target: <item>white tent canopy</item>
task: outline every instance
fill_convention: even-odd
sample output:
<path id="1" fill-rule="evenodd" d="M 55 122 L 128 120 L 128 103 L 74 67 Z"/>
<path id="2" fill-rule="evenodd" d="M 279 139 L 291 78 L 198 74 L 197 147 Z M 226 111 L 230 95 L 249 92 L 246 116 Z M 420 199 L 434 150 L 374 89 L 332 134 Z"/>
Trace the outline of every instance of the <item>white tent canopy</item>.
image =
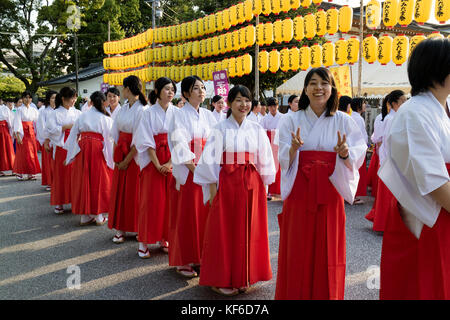
<path id="1" fill-rule="evenodd" d="M 394 90 L 399 89 L 409 93 L 410 89 L 407 73 L 407 62 L 398 67 L 392 62 L 390 62 L 386 65 L 382 65 L 377 62 L 370 64 L 363 60 L 362 71 L 362 75 L 361 94 L 369 97 L 381 97 Z M 304 81 L 307 73 L 310 69 L 300 72 L 277 88 L 277 93 L 282 94 L 300 94 L 304 85 Z M 351 74 L 351 78 L 354 97 L 357 93 L 358 87 L 358 63 L 350 66 Z M 339 65 L 335 65 L 331 67 L 336 67 Z"/>

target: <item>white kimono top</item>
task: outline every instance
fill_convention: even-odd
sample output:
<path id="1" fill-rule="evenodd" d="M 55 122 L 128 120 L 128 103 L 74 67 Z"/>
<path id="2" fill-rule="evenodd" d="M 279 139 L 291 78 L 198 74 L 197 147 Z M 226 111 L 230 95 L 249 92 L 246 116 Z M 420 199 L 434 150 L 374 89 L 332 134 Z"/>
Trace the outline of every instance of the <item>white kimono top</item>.
<path id="1" fill-rule="evenodd" d="M 10 134 L 12 137 L 13 131 L 13 125 L 14 115 L 12 111 L 5 105 L 1 105 L 3 106 L 0 106 L 0 121 L 6 121 L 8 125 Z"/>
<path id="2" fill-rule="evenodd" d="M 418 239 L 424 223 L 431 228 L 435 224 L 442 206 L 433 200 L 429 193 L 439 188 L 450 180 L 445 164 L 450 162 L 450 120 L 442 106 L 430 91 L 413 97 L 403 104 L 394 119 L 390 131 L 385 139 L 389 153 L 378 173 L 379 176 L 403 207 L 405 216 L 404 221 L 411 231 Z M 450 104 L 450 99 L 447 99 L 447 108 Z"/>
<path id="3" fill-rule="evenodd" d="M 284 118 L 282 117 L 286 116 L 278 111 L 274 117 L 270 112 L 265 116 L 264 116 L 261 123 L 260 123 L 264 130 L 274 130 L 278 128 L 278 124 L 281 118 Z"/>
<path id="4" fill-rule="evenodd" d="M 226 119 L 226 113 L 225 113 L 221 111 L 220 113 L 218 112 L 214 109 L 212 112 L 213 115 L 216 120 L 216 122 L 219 122 Z"/>
<path id="5" fill-rule="evenodd" d="M 141 119 L 142 113 L 145 108 L 139 100 L 137 100 L 130 109 L 129 103 L 124 104 L 120 109 L 115 117 L 111 131 L 111 134 L 115 144 L 117 143 L 119 138 L 119 132 L 130 133 L 134 135 Z M 135 160 L 137 159 L 135 156 Z"/>
<path id="6" fill-rule="evenodd" d="M 19 136 L 23 139 L 24 132 L 23 131 L 22 121 L 31 121 L 35 123 L 37 121 L 39 114 L 38 110 L 30 105 L 28 108 L 24 105 L 23 105 L 18 108 L 17 108 L 14 116 L 13 125 L 13 132 L 19 133 Z"/>
<path id="7" fill-rule="evenodd" d="M 385 118 L 384 120 L 383 131 L 382 137 L 387 137 L 387 135 L 390 129 L 392 124 L 392 120 L 393 120 L 396 114 L 396 111 L 392 108 L 389 113 Z M 385 143 L 382 143 L 379 149 L 379 159 L 380 167 L 382 166 L 389 151 L 388 150 Z"/>
<path id="8" fill-rule="evenodd" d="M 50 107 L 44 107 L 39 110 L 39 115 L 36 124 L 36 135 L 37 139 L 42 146 L 44 142 L 47 139 L 49 139 L 48 134 L 46 130 L 46 127 L 49 116 L 54 110 L 54 109 L 49 106 Z"/>
<path id="9" fill-rule="evenodd" d="M 175 112 L 169 125 L 169 133 L 168 142 L 171 153 L 172 165 L 172 173 L 176 181 L 176 187 L 179 191 L 179 186 L 185 184 L 189 171 L 185 164 L 195 158 L 195 153 L 191 152 L 190 143 L 194 138 L 203 139 L 207 139 L 213 126 L 217 123 L 210 110 L 200 107 L 199 108 L 198 113 L 195 109 L 189 102 L 186 102 L 183 108 L 179 109 L 179 112 Z"/>
<path id="10" fill-rule="evenodd" d="M 253 112 L 249 112 L 251 113 L 247 116 L 247 120 L 253 121 L 261 125 L 262 123 L 263 116 L 259 113 L 255 115 L 255 113 Z"/>
<path id="11" fill-rule="evenodd" d="M 148 153 L 148 148 L 156 149 L 156 144 L 153 136 L 163 133 L 169 133 L 169 126 L 175 113 L 179 111 L 179 109 L 170 103 L 166 111 L 157 103 L 144 110 L 135 135 L 133 135 L 133 143 L 138 151 L 137 163 L 142 171 L 151 161 L 151 159 Z"/>
<path id="12" fill-rule="evenodd" d="M 203 151 L 194 173 L 194 182 L 202 186 L 204 204 L 208 201 L 210 197 L 209 184 L 215 183 L 219 186 L 220 167 L 223 152 L 235 153 L 248 152 L 254 154 L 254 163 L 257 170 L 261 177 L 264 184 L 268 185 L 272 184 L 275 180 L 276 171 L 269 139 L 264 129 L 258 124 L 245 118 L 239 127 L 239 125 L 231 114 L 230 117 L 214 126 Z"/>
<path id="13" fill-rule="evenodd" d="M 363 163 L 367 147 L 360 131 L 353 119 L 349 116 L 341 112 L 336 112 L 335 116 L 325 117 L 325 111 L 319 118 L 309 106 L 307 109 L 298 111 L 287 116 L 280 122 L 279 131 L 279 149 L 278 154 L 281 170 L 281 195 L 283 200 L 289 196 L 296 178 L 298 168 L 299 154 L 303 151 L 324 151 L 333 152 L 338 140 L 337 130 L 339 130 L 342 136 L 346 133 L 346 140 L 349 147 L 349 158 L 352 168 L 350 170 L 336 152 L 336 164 L 334 172 L 329 178 L 331 182 L 342 197 L 350 203 L 353 203 L 359 181 L 359 169 Z M 298 127 L 300 127 L 300 136 L 304 143 L 299 149 L 290 167 L 289 165 L 289 150 L 291 146 L 292 137 L 291 132 L 296 133 Z"/>
<path id="14" fill-rule="evenodd" d="M 45 133 L 50 140 L 53 146 L 56 146 L 53 150 L 53 160 L 55 157 L 56 151 L 56 147 L 64 148 L 64 139 L 65 133 L 61 128 L 66 125 L 74 124 L 77 118 L 81 115 L 81 111 L 80 111 L 74 107 L 67 109 L 62 106 L 60 106 L 48 114 L 48 118 L 45 129 L 46 133 Z"/>
<path id="15" fill-rule="evenodd" d="M 92 108 L 82 113 L 75 122 L 70 132 L 70 134 L 64 145 L 64 149 L 67 149 L 66 165 L 71 163 L 74 160 L 76 156 L 81 150 L 78 143 L 78 137 L 83 132 L 93 132 L 101 134 L 103 137 L 103 156 L 109 168 L 114 169 L 113 152 L 113 146 L 111 136 L 111 131 L 113 120 L 100 112 L 96 108 Z"/>
<path id="16" fill-rule="evenodd" d="M 113 112 L 111 112 L 111 108 L 109 107 L 110 106 L 106 107 L 106 110 L 113 120 L 114 120 L 121 108 L 121 106 L 119 103 L 116 108 L 115 108 Z"/>
<path id="17" fill-rule="evenodd" d="M 351 116 L 356 123 L 360 129 L 364 139 L 366 141 L 366 145 L 368 142 L 368 136 L 365 124 L 365 121 L 363 117 L 357 112 L 352 112 Z"/>
<path id="18" fill-rule="evenodd" d="M 371 136 L 371 141 L 376 144 L 382 142 L 384 126 L 385 122 L 383 121 L 382 120 L 382 115 L 381 113 L 375 118 L 374 123 L 374 130 Z"/>

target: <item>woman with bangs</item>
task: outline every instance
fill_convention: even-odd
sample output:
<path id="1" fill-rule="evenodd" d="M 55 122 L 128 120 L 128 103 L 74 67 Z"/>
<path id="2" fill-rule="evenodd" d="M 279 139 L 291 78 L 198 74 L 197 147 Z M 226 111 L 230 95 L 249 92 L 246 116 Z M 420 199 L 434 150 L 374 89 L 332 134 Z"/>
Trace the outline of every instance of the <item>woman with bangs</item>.
<path id="1" fill-rule="evenodd" d="M 212 287 L 214 291 L 226 296 L 231 296 L 243 291 L 249 286 L 259 281 L 267 281 L 272 278 L 268 238 L 267 204 L 265 186 L 270 185 L 275 179 L 275 168 L 269 139 L 264 129 L 257 123 L 246 118 L 251 106 L 251 93 L 245 86 L 237 85 L 230 90 L 228 97 L 229 108 L 226 119 L 215 126 L 207 142 L 194 174 L 194 182 L 203 186 L 203 202 L 209 201 L 211 207 L 205 227 L 205 239 L 203 244 L 202 267 L 199 284 Z"/>
<path id="2" fill-rule="evenodd" d="M 358 168 L 362 165 L 367 147 L 360 131 L 351 117 L 337 111 L 338 105 L 337 91 L 334 80 L 329 70 L 325 68 L 315 68 L 308 72 L 299 102 L 299 111 L 289 115 L 282 120 L 279 127 L 280 140 L 279 159 L 282 172 L 282 197 L 284 201 L 282 213 L 279 215 L 280 237 L 276 291 L 275 299 L 308 299 L 339 300 L 344 299 L 346 259 L 345 213 L 344 199 L 353 204 L 358 184 L 359 176 Z"/>

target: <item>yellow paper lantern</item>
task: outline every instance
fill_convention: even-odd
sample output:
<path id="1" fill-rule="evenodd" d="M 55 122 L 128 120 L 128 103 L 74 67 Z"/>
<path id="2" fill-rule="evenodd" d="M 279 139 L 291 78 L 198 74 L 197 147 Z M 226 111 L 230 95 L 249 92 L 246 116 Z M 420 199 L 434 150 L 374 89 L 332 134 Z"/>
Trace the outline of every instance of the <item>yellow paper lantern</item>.
<path id="1" fill-rule="evenodd" d="M 191 32 L 192 38 L 197 38 L 198 36 L 198 20 L 193 20 L 191 23 Z"/>
<path id="2" fill-rule="evenodd" d="M 230 17 L 230 8 L 226 9 L 224 9 L 222 13 L 222 20 L 223 28 L 224 30 L 228 30 L 231 26 Z"/>
<path id="3" fill-rule="evenodd" d="M 235 51 L 239 51 L 240 49 L 240 43 L 239 34 L 239 30 L 236 30 L 232 32 L 232 50 Z"/>
<path id="4" fill-rule="evenodd" d="M 279 70 L 280 66 L 280 52 L 279 52 L 275 49 L 273 49 L 269 54 L 269 71 L 273 73 L 275 73 Z"/>
<path id="5" fill-rule="evenodd" d="M 407 26 L 411 23 L 413 18 L 414 4 L 414 0 L 399 0 L 398 7 L 398 22 L 402 27 L 406 27 Z"/>
<path id="6" fill-rule="evenodd" d="M 261 21 L 256 27 L 256 41 L 259 46 L 263 46 L 265 43 L 264 31 L 265 29 L 264 25 Z"/>
<path id="7" fill-rule="evenodd" d="M 181 40 L 183 40 L 187 39 L 186 27 L 187 23 L 182 23 L 180 26 L 180 30 Z"/>
<path id="8" fill-rule="evenodd" d="M 282 42 L 283 41 L 282 34 L 282 23 L 280 19 L 277 19 L 273 24 L 273 30 L 274 38 L 274 42 L 278 43 L 278 44 Z"/>
<path id="9" fill-rule="evenodd" d="M 386 28 L 391 28 L 397 24 L 398 18 L 398 4 L 397 0 L 386 0 L 383 4 L 383 22 Z"/>
<path id="10" fill-rule="evenodd" d="M 245 49 L 247 47 L 246 36 L 246 28 L 240 28 L 237 33 L 238 33 L 238 50 L 241 49 Z"/>
<path id="11" fill-rule="evenodd" d="M 252 12 L 254 16 L 260 15 L 262 12 L 262 0 L 253 0 L 252 3 Z"/>
<path id="12" fill-rule="evenodd" d="M 227 49 L 226 46 L 226 34 L 221 34 L 219 37 L 219 52 L 220 54 L 224 54 L 228 51 L 225 50 Z"/>
<path id="13" fill-rule="evenodd" d="M 350 31 L 352 26 L 353 13 L 353 9 L 347 5 L 345 5 L 339 9 L 339 29 L 342 33 L 346 33 Z"/>
<path id="14" fill-rule="evenodd" d="M 246 43 L 246 47 L 249 47 L 254 45 L 256 40 L 256 30 L 255 26 L 251 25 L 248 25 L 245 29 L 245 35 Z"/>
<path id="15" fill-rule="evenodd" d="M 250 22 L 253 18 L 253 1 L 251 0 L 245 0 L 244 3 L 244 20 L 248 22 Z"/>
<path id="16" fill-rule="evenodd" d="M 231 26 L 234 26 L 238 24 L 237 15 L 237 7 L 238 6 L 234 5 L 229 8 L 229 19 Z"/>
<path id="17" fill-rule="evenodd" d="M 205 18 L 199 18 L 197 22 L 198 34 L 198 36 L 204 36 L 205 34 Z"/>
<path id="18" fill-rule="evenodd" d="M 299 69 L 300 55 L 300 50 L 296 47 L 295 46 L 289 49 L 289 69 L 293 71 L 297 71 Z"/>
<path id="19" fill-rule="evenodd" d="M 290 0 L 280 0 L 281 11 L 285 13 L 286 13 L 291 9 L 291 5 Z"/>
<path id="20" fill-rule="evenodd" d="M 250 74 L 252 71 L 253 64 L 252 57 L 249 53 L 246 54 L 242 56 L 243 66 L 243 73 L 246 75 Z"/>
<path id="21" fill-rule="evenodd" d="M 236 67 L 235 69 L 236 63 L 236 58 L 234 57 L 230 57 L 228 61 L 228 69 L 229 73 L 228 73 L 230 78 L 232 78 L 236 76 Z"/>
<path id="22" fill-rule="evenodd" d="M 149 29 L 145 32 L 147 45 L 150 45 L 153 41 L 153 29 Z"/>
<path id="23" fill-rule="evenodd" d="M 192 42 L 192 54 L 193 58 L 199 58 L 200 56 L 200 41 L 197 40 Z"/>
<path id="24" fill-rule="evenodd" d="M 313 38 L 316 34 L 316 24 L 315 15 L 311 14 L 313 13 L 308 13 L 304 18 L 304 33 L 305 37 L 309 40 Z"/>
<path id="25" fill-rule="evenodd" d="M 289 49 L 287 48 L 283 48 L 280 52 L 280 69 L 284 72 L 288 71 L 290 69 L 289 56 Z"/>
<path id="26" fill-rule="evenodd" d="M 281 11 L 281 0 L 272 0 L 272 13 L 276 15 L 280 15 L 279 14 Z"/>
<path id="27" fill-rule="evenodd" d="M 435 14 L 436 20 L 438 20 L 440 24 L 445 24 L 448 19 L 449 21 L 450 17 L 450 2 L 447 0 L 436 0 L 435 5 Z"/>
<path id="28" fill-rule="evenodd" d="M 385 34 L 379 38 L 378 42 L 377 55 L 377 59 L 381 64 L 382 65 L 386 65 L 390 60 L 391 62 L 392 52 L 392 45 L 393 39 L 389 35 Z"/>
<path id="29" fill-rule="evenodd" d="M 433 31 L 432 33 L 427 36 L 427 38 L 439 38 L 443 39 L 445 37 L 438 31 Z"/>
<path id="30" fill-rule="evenodd" d="M 225 47 L 225 51 L 228 52 L 234 51 L 233 50 L 233 37 L 232 32 L 227 32 L 229 33 L 226 33 Z"/>
<path id="31" fill-rule="evenodd" d="M 398 66 L 399 66 L 406 62 L 408 56 L 409 42 L 408 38 L 403 34 L 400 34 L 393 39 L 392 48 L 392 61 Z"/>
<path id="32" fill-rule="evenodd" d="M 243 66 L 243 60 L 242 56 L 240 56 L 236 58 L 236 63 L 235 68 L 236 76 L 241 77 L 244 75 Z"/>
<path id="33" fill-rule="evenodd" d="M 347 44 L 344 38 L 340 38 L 335 44 L 335 60 L 337 64 L 342 65 L 346 63 L 347 61 Z"/>
<path id="34" fill-rule="evenodd" d="M 105 83 L 109 83 L 109 77 L 108 79 L 109 74 L 108 73 L 104 73 L 103 76 L 103 82 Z"/>
<path id="35" fill-rule="evenodd" d="M 262 7 L 261 11 L 263 15 L 268 16 L 272 11 L 272 1 L 270 0 L 262 0 Z"/>
<path id="36" fill-rule="evenodd" d="M 191 21 L 186 23 L 186 39 L 192 39 L 193 37 L 192 30 L 193 32 L 193 26 L 192 28 L 193 21 Z"/>
<path id="37" fill-rule="evenodd" d="M 217 27 L 216 18 L 215 14 L 211 14 L 213 15 L 210 15 L 209 20 L 209 33 L 215 33 L 217 31 Z"/>
<path id="38" fill-rule="evenodd" d="M 290 9 L 293 10 L 297 10 L 301 5 L 301 0 L 291 0 L 290 3 Z"/>
<path id="39" fill-rule="evenodd" d="M 301 0 L 301 5 L 303 8 L 307 8 L 312 4 L 312 0 Z"/>
<path id="40" fill-rule="evenodd" d="M 177 61 L 179 60 L 179 56 L 178 55 L 179 51 L 178 46 L 174 46 L 172 49 L 172 59 L 173 61 Z"/>
<path id="41" fill-rule="evenodd" d="M 312 0 L 312 1 L 316 6 L 320 6 L 320 5 L 322 2 L 322 0 Z"/>
<path id="42" fill-rule="evenodd" d="M 338 30 L 338 25 L 339 27 L 338 20 L 339 22 L 338 16 L 339 18 L 339 12 L 335 7 L 331 7 L 331 8 L 327 10 L 327 22 L 326 29 L 328 34 L 330 35 L 334 35 Z"/>
<path id="43" fill-rule="evenodd" d="M 366 24 L 369 29 L 374 29 L 378 28 L 381 22 L 381 6 L 379 1 L 377 0 L 372 0 L 367 4 L 366 9 Z"/>
<path id="44" fill-rule="evenodd" d="M 216 56 L 219 55 L 220 51 L 219 53 L 219 37 L 216 36 L 212 38 L 212 55 Z"/>
<path id="45" fill-rule="evenodd" d="M 293 20 L 289 18 L 282 20 L 282 41 L 285 42 L 289 42 L 292 40 L 293 36 L 294 27 L 293 26 Z"/>
<path id="46" fill-rule="evenodd" d="M 316 43 L 312 46 L 311 47 L 311 67 L 313 68 L 317 68 L 322 66 L 322 58 L 323 60 L 322 51 L 322 47 L 317 43 Z"/>
<path id="47" fill-rule="evenodd" d="M 356 36 L 352 36 L 351 38 L 347 40 L 347 60 L 350 65 L 352 65 L 358 61 L 359 57 L 359 44 L 360 44 L 358 39 Z"/>
<path id="48" fill-rule="evenodd" d="M 426 39 L 425 35 L 421 33 L 419 33 L 412 37 L 411 36 L 410 42 L 410 46 L 409 51 L 410 55 L 411 53 L 417 44 L 418 44 L 422 41 Z"/>
<path id="49" fill-rule="evenodd" d="M 335 61 L 335 48 L 334 44 L 330 41 L 327 41 L 324 45 L 323 43 L 322 52 L 322 62 L 325 67 L 328 67 L 333 65 Z"/>
<path id="50" fill-rule="evenodd" d="M 431 12 L 432 0 L 416 0 L 414 11 L 414 18 L 416 22 L 420 25 L 422 25 L 429 20 L 430 14 Z"/>
<path id="51" fill-rule="evenodd" d="M 229 60 L 228 58 L 224 58 L 226 59 L 222 60 L 221 64 L 222 64 L 221 70 L 223 70 L 227 71 L 228 76 L 229 74 L 229 67 L 228 69 L 229 64 Z"/>
<path id="52" fill-rule="evenodd" d="M 206 40 L 203 39 L 199 41 L 199 52 L 201 58 L 202 56 L 202 58 L 206 57 Z"/>
<path id="53" fill-rule="evenodd" d="M 299 68 L 302 70 L 306 70 L 310 67 L 311 59 L 311 48 L 309 48 L 309 47 L 305 45 L 301 47 L 299 53 Z"/>
<path id="54" fill-rule="evenodd" d="M 236 5 L 236 10 L 237 24 L 241 24 L 245 21 L 244 10 L 244 4 L 245 3 L 241 2 Z"/>
<path id="55" fill-rule="evenodd" d="M 369 34 L 363 41 L 362 48 L 363 46 L 363 58 L 370 64 L 374 63 L 377 59 L 377 49 L 378 41 L 376 37 L 375 37 L 371 34 Z"/>
<path id="56" fill-rule="evenodd" d="M 293 30 L 294 32 L 293 36 L 296 41 L 299 41 L 303 40 L 304 36 L 304 20 L 302 16 L 296 16 L 293 20 Z"/>
<path id="57" fill-rule="evenodd" d="M 316 20 L 316 33 L 319 37 L 323 37 L 326 33 L 327 31 L 326 27 L 327 23 L 327 15 L 325 11 L 321 8 L 316 12 L 315 16 Z"/>
<path id="58" fill-rule="evenodd" d="M 216 31 L 220 32 L 223 31 L 224 27 L 223 26 L 223 22 L 222 17 L 223 13 L 224 12 L 220 11 L 216 13 L 215 12 L 215 17 Z"/>
<path id="59" fill-rule="evenodd" d="M 264 24 L 264 34 L 265 44 L 268 45 L 272 44 L 274 39 L 273 32 L 273 24 L 270 22 L 268 22 Z"/>
<path id="60" fill-rule="evenodd" d="M 269 68 L 269 53 L 265 50 L 263 50 L 259 52 L 258 59 L 258 68 L 260 72 L 265 73 Z"/>

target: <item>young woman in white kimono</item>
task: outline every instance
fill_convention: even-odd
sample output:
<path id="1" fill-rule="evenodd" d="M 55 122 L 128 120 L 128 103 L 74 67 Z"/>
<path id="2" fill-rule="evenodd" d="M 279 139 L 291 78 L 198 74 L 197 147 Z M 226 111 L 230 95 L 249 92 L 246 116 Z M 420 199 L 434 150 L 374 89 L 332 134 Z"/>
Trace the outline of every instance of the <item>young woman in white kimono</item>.
<path id="1" fill-rule="evenodd" d="M 37 145 L 35 131 L 35 124 L 38 118 L 39 114 L 38 110 L 31 106 L 32 98 L 31 93 L 25 91 L 22 95 L 23 104 L 19 107 L 17 109 L 14 116 L 13 126 L 14 136 L 16 140 L 16 153 L 13 170 L 16 175 L 18 180 L 36 180 L 35 175 L 41 172 L 41 169 L 37 153 Z M 26 174 L 27 178 L 22 176 Z"/>
<path id="2" fill-rule="evenodd" d="M 126 232 L 137 233 L 137 229 L 139 202 L 139 168 L 136 162 L 137 151 L 132 141 L 141 118 L 142 112 L 147 104 L 147 101 L 142 92 L 142 85 L 139 78 L 133 75 L 123 79 L 123 88 L 122 95 L 129 101 L 123 105 L 115 118 L 111 132 L 114 143 L 113 157 L 115 165 L 111 190 L 111 198 L 109 209 L 108 228 L 117 230 L 112 242 L 119 244 L 125 241 Z"/>
<path id="3" fill-rule="evenodd" d="M 46 127 L 49 116 L 50 113 L 54 111 L 55 107 L 55 103 L 57 92 L 50 89 L 46 94 L 43 107 L 39 111 L 39 116 L 36 125 L 36 129 L 37 133 L 36 135 L 38 142 L 42 145 L 41 154 L 42 172 L 41 185 L 45 186 L 47 191 L 50 191 L 51 187 L 52 177 L 52 149 L 50 146 L 50 141 L 47 134 Z"/>
<path id="4" fill-rule="evenodd" d="M 107 90 L 107 95 L 106 95 L 108 103 L 108 105 L 106 109 L 107 113 L 111 116 L 112 120 L 114 120 L 121 108 L 121 106 L 119 102 L 120 100 L 120 92 L 116 87 L 112 87 Z"/>
<path id="5" fill-rule="evenodd" d="M 247 116 L 247 119 L 255 122 L 259 124 L 261 124 L 263 117 L 260 112 L 261 110 L 261 105 L 259 101 L 257 100 L 252 100 L 252 106 L 250 111 Z"/>
<path id="6" fill-rule="evenodd" d="M 333 77 L 329 70 L 324 68 L 315 68 L 308 72 L 299 104 L 299 111 L 285 117 L 279 125 L 280 142 L 279 157 L 282 174 L 281 193 L 283 201 L 283 212 L 279 215 L 280 237 L 276 291 L 275 299 L 344 299 L 346 259 L 345 213 L 344 200 L 353 203 L 359 179 L 358 169 L 362 164 L 367 146 L 360 131 L 351 117 L 337 110 L 338 104 L 337 91 Z"/>
<path id="7" fill-rule="evenodd" d="M 67 151 L 66 164 L 72 164 L 71 187 L 72 213 L 80 216 L 80 225 L 82 226 L 94 223 L 98 225 L 106 224 L 107 218 L 103 215 L 108 213 L 111 190 L 112 176 L 112 172 L 114 165 L 112 157 L 112 142 L 110 137 L 110 133 L 112 125 L 112 120 L 105 110 L 106 98 L 102 92 L 96 91 L 89 97 L 93 107 L 81 114 L 72 127 L 70 134 L 64 146 Z"/>
<path id="8" fill-rule="evenodd" d="M 291 95 L 288 99 L 288 109 L 287 113 L 289 114 L 298 111 L 299 107 L 298 108 L 299 98 L 297 95 Z"/>
<path id="9" fill-rule="evenodd" d="M 203 82 L 198 76 L 190 76 L 183 79 L 181 86 L 182 94 L 187 101 L 184 106 L 175 113 L 169 128 L 169 145 L 172 159 L 173 175 L 176 181 L 176 207 L 170 210 L 169 229 L 169 266 L 177 266 L 176 271 L 186 277 L 194 277 L 199 274 L 193 269 L 200 264 L 203 243 L 204 229 L 209 207 L 203 203 L 202 190 L 201 186 L 193 182 L 194 171 L 212 127 L 217 123 L 212 113 L 208 109 L 199 107 L 205 98 L 206 90 Z"/>
<path id="10" fill-rule="evenodd" d="M 81 115 L 81 111 L 77 110 L 74 106 L 77 96 L 76 92 L 73 88 L 67 87 L 63 87 L 57 95 L 55 101 L 55 109 L 49 113 L 45 128 L 46 134 L 53 146 L 53 159 L 54 161 L 51 188 L 50 204 L 55 206 L 54 213 L 59 214 L 64 213 L 64 205 L 71 204 L 71 174 L 72 164 L 65 165 L 65 161 L 67 156 L 67 151 L 63 148 L 65 142 L 69 136 L 71 129 L 77 118 Z"/>
<path id="11" fill-rule="evenodd" d="M 387 223 L 383 237 L 380 271 L 380 299 L 401 299 L 450 300 L 450 162 L 450 39 L 427 39 L 418 44 L 413 50 L 408 63 L 408 75 L 411 86 L 411 98 L 403 104 L 393 120 L 385 141 L 387 151 L 386 158 L 379 171 L 380 178 L 395 197 L 390 203 Z"/>
<path id="12" fill-rule="evenodd" d="M 13 134 L 13 114 L 7 105 L 1 105 L 0 108 L 0 176 L 5 176 L 4 171 L 11 171 L 13 170 L 15 155 L 12 138 Z"/>
<path id="13" fill-rule="evenodd" d="M 199 285 L 211 286 L 214 291 L 227 296 L 235 295 L 257 281 L 269 281 L 272 277 L 268 236 L 267 205 L 265 186 L 271 184 L 275 179 L 275 168 L 269 140 L 265 132 L 259 124 L 248 120 L 247 116 L 251 106 L 251 94 L 247 87 L 236 85 L 229 91 L 228 100 L 230 108 L 226 120 L 215 125 L 210 136 L 194 173 L 194 182 L 203 186 L 203 202 L 210 201 L 211 207 L 206 224 Z"/>
<path id="14" fill-rule="evenodd" d="M 155 81 L 155 89 L 150 94 L 149 98 L 151 106 L 144 111 L 133 139 L 134 144 L 138 153 L 137 162 L 140 168 L 140 192 L 138 224 L 138 235 L 139 243 L 138 256 L 145 259 L 150 257 L 149 244 L 159 243 L 164 252 L 168 252 L 168 230 L 169 208 L 172 204 L 170 196 L 174 189 L 172 173 L 171 155 L 168 144 L 168 129 L 174 113 L 180 110 L 171 103 L 176 91 L 176 83 L 169 78 L 163 77 Z"/>
<path id="15" fill-rule="evenodd" d="M 217 122 L 219 122 L 225 119 L 226 117 L 226 113 L 223 112 L 223 110 L 225 106 L 225 102 L 223 97 L 219 95 L 217 95 L 213 97 L 211 101 L 211 104 L 213 108 L 212 113 Z"/>
<path id="16" fill-rule="evenodd" d="M 279 150 L 278 141 L 278 127 L 280 120 L 286 115 L 278 112 L 278 99 L 271 97 L 267 101 L 269 111 L 262 121 L 261 126 L 265 129 L 271 143 L 272 151 L 274 159 L 275 166 L 277 170 L 275 181 L 268 188 L 268 199 L 271 200 L 272 196 L 280 196 L 281 192 L 280 185 L 281 170 L 278 161 L 278 148 Z"/>

